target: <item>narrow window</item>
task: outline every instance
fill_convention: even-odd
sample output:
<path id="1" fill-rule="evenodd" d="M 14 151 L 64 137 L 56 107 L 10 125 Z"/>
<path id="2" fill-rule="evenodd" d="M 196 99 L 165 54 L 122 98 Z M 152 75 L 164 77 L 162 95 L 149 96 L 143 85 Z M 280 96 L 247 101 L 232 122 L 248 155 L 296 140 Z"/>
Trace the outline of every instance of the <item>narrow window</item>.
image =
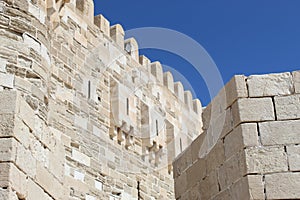
<path id="1" fill-rule="evenodd" d="M 126 109 L 127 115 L 129 115 L 129 98 L 126 99 L 127 109 L 126 107 L 127 111 Z"/>
<path id="2" fill-rule="evenodd" d="M 91 81 L 88 81 L 88 99 L 92 98 L 91 97 Z"/>
<path id="3" fill-rule="evenodd" d="M 140 191 L 140 181 L 137 181 L 137 185 L 138 195 L 138 200 L 142 199 L 141 198 Z"/>
<path id="4" fill-rule="evenodd" d="M 180 150 L 182 153 L 182 139 L 180 137 Z"/>
<path id="5" fill-rule="evenodd" d="M 158 124 L 158 120 L 156 120 L 156 135 L 158 136 L 159 135 Z"/>

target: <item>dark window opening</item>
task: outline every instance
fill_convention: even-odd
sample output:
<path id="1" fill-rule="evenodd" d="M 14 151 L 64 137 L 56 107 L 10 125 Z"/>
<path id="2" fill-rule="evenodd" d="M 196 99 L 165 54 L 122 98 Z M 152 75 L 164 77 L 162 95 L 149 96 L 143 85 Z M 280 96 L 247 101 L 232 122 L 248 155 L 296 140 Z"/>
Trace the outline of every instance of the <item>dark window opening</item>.
<path id="1" fill-rule="evenodd" d="M 158 124 L 158 120 L 156 120 L 156 135 L 158 136 L 159 135 Z"/>
<path id="2" fill-rule="evenodd" d="M 91 81 L 88 81 L 88 99 L 92 98 L 91 97 Z"/>
<path id="3" fill-rule="evenodd" d="M 137 185 L 138 195 L 138 200 L 141 200 L 140 187 L 140 181 L 137 181 Z"/>
<path id="4" fill-rule="evenodd" d="M 126 110 L 127 114 L 128 116 L 129 114 L 129 98 L 126 99 L 127 109 L 126 107 L 127 111 Z"/>
<path id="5" fill-rule="evenodd" d="M 180 150 L 182 153 L 182 139 L 180 137 Z"/>

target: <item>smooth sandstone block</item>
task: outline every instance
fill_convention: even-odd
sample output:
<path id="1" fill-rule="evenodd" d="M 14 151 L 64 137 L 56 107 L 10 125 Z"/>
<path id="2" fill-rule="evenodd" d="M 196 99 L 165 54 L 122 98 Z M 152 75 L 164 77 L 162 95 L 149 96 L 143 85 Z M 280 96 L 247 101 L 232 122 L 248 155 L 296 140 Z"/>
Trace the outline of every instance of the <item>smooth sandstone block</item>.
<path id="1" fill-rule="evenodd" d="M 287 96 L 283 96 L 275 97 L 275 106 L 277 118 L 279 120 L 295 119 L 299 119 L 300 117 L 300 94 L 296 94 L 296 95 Z"/>
<path id="2" fill-rule="evenodd" d="M 269 122 L 259 123 L 259 126 L 262 144 L 265 145 L 278 145 L 295 144 L 299 144 L 300 142 L 299 132 L 300 128 L 300 120 L 295 120 L 291 121 L 279 121 Z"/>
<path id="3" fill-rule="evenodd" d="M 248 97 L 248 92 L 246 84 L 246 77 L 243 75 L 236 75 L 225 85 L 227 105 L 228 106 L 233 105 L 231 104 L 239 98 L 244 98 Z"/>
<path id="4" fill-rule="evenodd" d="M 17 152 L 17 141 L 13 138 L 1 138 L 0 141 L 0 161 L 3 162 L 14 162 Z"/>
<path id="5" fill-rule="evenodd" d="M 266 175 L 265 181 L 266 187 L 266 194 L 269 200 L 270 199 L 298 199 L 300 196 L 300 186 L 299 188 L 300 182 L 300 173 L 278 173 L 274 174 Z"/>
<path id="6" fill-rule="evenodd" d="M 284 95 L 288 95 L 293 93 L 293 86 L 292 77 L 290 73 L 281 73 L 277 74 L 259 75 L 255 75 L 248 77 L 247 82 L 249 90 L 249 96 L 252 97 L 264 97 L 271 96 Z"/>
<path id="7" fill-rule="evenodd" d="M 263 179 L 262 175 L 249 175 L 247 176 L 249 187 L 249 191 L 251 199 L 265 199 L 264 186 Z"/>
<path id="8" fill-rule="evenodd" d="M 0 113 L 3 114 L 11 114 L 15 113 L 16 109 L 16 107 L 17 93 L 14 91 L 4 91 L 0 92 Z M 1 77 L 0 79 L 1 81 Z"/>
<path id="9" fill-rule="evenodd" d="M 233 117 L 234 125 L 237 125 L 244 122 L 253 122 L 270 121 L 275 120 L 275 116 L 274 112 L 273 103 L 271 98 L 255 98 L 253 99 L 240 99 L 235 103 L 233 104 L 232 109 L 232 113 Z"/>

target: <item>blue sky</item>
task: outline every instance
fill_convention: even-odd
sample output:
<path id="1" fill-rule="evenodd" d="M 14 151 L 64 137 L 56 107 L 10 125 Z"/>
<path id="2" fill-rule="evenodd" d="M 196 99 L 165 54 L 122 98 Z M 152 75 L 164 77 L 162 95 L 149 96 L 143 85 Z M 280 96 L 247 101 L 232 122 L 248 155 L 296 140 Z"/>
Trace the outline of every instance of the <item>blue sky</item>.
<path id="1" fill-rule="evenodd" d="M 195 40 L 205 48 L 216 64 L 222 76 L 225 83 L 229 81 L 234 74 L 243 74 L 247 75 L 289 71 L 294 71 L 300 69 L 300 0 L 253 0 L 249 1 L 239 0 L 189 0 L 181 1 L 175 0 L 171 1 L 161 0 L 144 1 L 138 0 L 123 1 L 109 0 L 95 0 L 95 13 L 104 15 L 112 24 L 121 23 L 126 30 L 143 27 L 160 27 L 172 29 L 187 35 Z M 203 105 L 207 105 L 210 101 L 210 97 L 206 85 L 201 76 L 193 68 L 188 62 L 176 55 L 164 51 L 147 49 L 140 51 L 153 61 L 159 60 L 162 64 L 170 66 L 180 72 L 189 82 L 192 86 L 198 98 L 202 101 Z"/>

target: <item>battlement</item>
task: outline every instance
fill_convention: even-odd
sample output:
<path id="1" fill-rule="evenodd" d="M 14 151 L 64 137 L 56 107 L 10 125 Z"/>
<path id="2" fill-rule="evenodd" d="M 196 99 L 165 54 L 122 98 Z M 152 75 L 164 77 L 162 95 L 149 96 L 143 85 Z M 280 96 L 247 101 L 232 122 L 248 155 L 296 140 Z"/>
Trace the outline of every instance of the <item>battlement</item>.
<path id="1" fill-rule="evenodd" d="M 94 16 L 94 5 L 92 0 L 42 0 L 38 1 L 18 0 L 2 0 L 0 14 L 0 95 L 8 97 L 1 100 L 0 113 L 1 123 L 0 142 L 15 146 L 19 149 L 17 155 L 7 158 L 2 167 L 20 175 L 20 179 L 6 187 L 10 195 L 23 199 L 38 199 L 31 194 L 38 194 L 40 199 L 139 199 L 174 199 L 174 193 L 172 173 L 172 161 L 178 155 L 202 132 L 202 106 L 198 99 L 193 99 L 191 91 L 185 91 L 181 82 L 175 82 L 171 73 L 163 71 L 161 63 L 155 62 L 140 54 L 138 44 L 134 38 L 125 39 L 125 31 L 120 24 L 113 25 L 102 15 Z M 23 188 L 16 184 L 26 182 L 26 175 L 30 181 L 30 188 Z M 23 160 L 30 159 L 28 166 Z M 7 123 L 12 125 L 2 129 Z M 7 98 L 12 102 L 9 106 Z M 5 110 L 12 110 L 8 114 Z"/>

